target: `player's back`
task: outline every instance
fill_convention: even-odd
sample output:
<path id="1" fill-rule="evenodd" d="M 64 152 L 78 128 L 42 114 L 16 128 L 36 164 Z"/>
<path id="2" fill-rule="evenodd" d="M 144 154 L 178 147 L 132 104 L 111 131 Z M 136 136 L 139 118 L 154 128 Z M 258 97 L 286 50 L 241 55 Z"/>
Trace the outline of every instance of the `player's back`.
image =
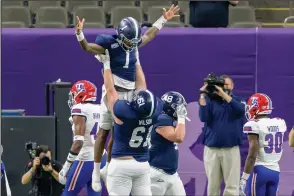
<path id="1" fill-rule="evenodd" d="M 178 144 L 170 141 L 166 139 L 158 133 L 156 132 L 156 128 L 161 127 L 167 126 L 171 126 L 175 127 L 176 125 L 176 121 L 175 121 L 169 116 L 165 114 L 161 114 L 158 118 L 158 120 L 153 129 L 151 133 L 151 146 L 149 150 L 149 157 L 150 155 L 149 161 L 150 165 L 158 169 L 162 169 L 165 173 L 172 174 L 176 173 L 178 166 Z"/>
<path id="2" fill-rule="evenodd" d="M 162 109 L 162 107 L 157 107 L 155 113 L 149 118 L 140 118 L 131 108 L 129 102 L 122 100 L 118 100 L 114 106 L 114 113 L 116 117 L 120 119 L 124 123 L 120 124 L 114 123 L 114 141 L 112 151 L 112 157 L 115 158 L 127 156 L 131 156 L 139 162 L 143 162 L 148 161 L 149 157 L 148 148 L 149 144 L 148 139 L 153 128 L 154 123 L 156 123 L 158 116 Z"/>
<path id="3" fill-rule="evenodd" d="M 259 135 L 259 152 L 256 161 L 255 165 L 262 165 L 272 170 L 279 171 L 279 162 L 281 158 L 283 150 L 282 147 L 284 134 L 287 129 L 286 124 L 284 120 L 279 118 L 263 118 L 253 121 L 247 122 L 244 126 L 244 133 L 247 129 L 247 133 L 255 133 Z"/>
<path id="4" fill-rule="evenodd" d="M 97 35 L 95 43 L 101 46 L 105 49 L 108 49 L 110 57 L 110 65 L 112 72 L 114 76 L 114 81 L 115 85 L 117 85 L 121 87 L 125 87 L 129 89 L 134 89 L 135 85 L 134 83 L 136 79 L 136 64 L 138 60 L 138 52 L 137 48 L 131 51 L 125 51 L 120 45 L 116 35 Z M 128 83 L 130 84 L 125 84 Z M 127 86 L 122 86 L 125 85 Z"/>
<path id="5" fill-rule="evenodd" d="M 100 105 L 96 104 L 88 103 L 81 103 L 74 106 L 73 105 L 72 111 L 72 115 L 77 115 L 84 116 L 86 120 L 86 128 L 84 138 L 83 146 L 76 160 L 85 161 L 90 161 L 94 160 L 94 141 L 96 137 L 97 131 L 99 127 L 98 124 L 100 116 Z"/>

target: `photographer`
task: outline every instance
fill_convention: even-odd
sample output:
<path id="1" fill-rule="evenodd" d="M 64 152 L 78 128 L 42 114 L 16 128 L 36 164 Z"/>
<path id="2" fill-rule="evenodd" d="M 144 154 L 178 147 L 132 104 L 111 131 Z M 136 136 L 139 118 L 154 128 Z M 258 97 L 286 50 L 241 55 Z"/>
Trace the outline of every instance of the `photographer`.
<path id="1" fill-rule="evenodd" d="M 27 172 L 23 175 L 21 180 L 22 184 L 28 184 L 30 181 L 32 185 L 32 189 L 29 193 L 30 196 L 54 196 L 61 195 L 62 190 L 63 186 L 58 182 L 58 174 L 62 167 L 58 162 L 51 159 L 52 154 L 50 148 L 45 145 L 41 145 L 34 149 L 33 147 L 29 150 L 28 150 L 30 154 L 32 159 L 27 165 L 25 171 Z"/>
<path id="2" fill-rule="evenodd" d="M 233 79 L 229 75 L 224 75 L 218 78 L 213 74 L 209 74 L 205 81 L 205 85 L 200 90 L 199 107 L 199 116 L 201 121 L 205 123 L 203 130 L 204 132 L 204 137 L 203 144 L 205 145 L 204 152 L 204 162 L 205 170 L 208 180 L 207 195 L 220 195 L 220 186 L 223 178 L 224 179 L 225 185 L 224 195 L 239 195 L 239 185 L 241 161 L 239 146 L 242 142 L 242 130 L 244 122 L 245 108 L 245 103 L 241 98 L 231 94 L 234 87 Z"/>

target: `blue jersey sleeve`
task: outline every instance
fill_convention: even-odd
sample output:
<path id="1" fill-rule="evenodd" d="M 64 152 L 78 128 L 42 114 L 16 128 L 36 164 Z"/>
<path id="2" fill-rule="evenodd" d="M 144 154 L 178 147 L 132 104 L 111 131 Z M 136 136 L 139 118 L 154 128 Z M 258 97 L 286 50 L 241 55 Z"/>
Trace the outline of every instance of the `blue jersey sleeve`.
<path id="1" fill-rule="evenodd" d="M 130 109 L 130 105 L 128 101 L 124 100 L 117 100 L 113 107 L 113 112 L 115 116 L 119 119 L 123 121 L 123 120 L 127 119 L 132 118 L 133 111 Z"/>
<path id="2" fill-rule="evenodd" d="M 112 37 L 108 35 L 97 35 L 95 42 L 98 46 L 99 45 L 105 49 L 110 49 L 111 47 L 111 45 L 113 41 L 113 37 Z"/>
<path id="3" fill-rule="evenodd" d="M 158 116 L 157 121 L 154 126 L 155 130 L 157 127 L 172 126 L 173 126 L 173 122 L 174 122 L 172 118 L 169 116 L 165 114 L 161 114 L 163 115 Z"/>

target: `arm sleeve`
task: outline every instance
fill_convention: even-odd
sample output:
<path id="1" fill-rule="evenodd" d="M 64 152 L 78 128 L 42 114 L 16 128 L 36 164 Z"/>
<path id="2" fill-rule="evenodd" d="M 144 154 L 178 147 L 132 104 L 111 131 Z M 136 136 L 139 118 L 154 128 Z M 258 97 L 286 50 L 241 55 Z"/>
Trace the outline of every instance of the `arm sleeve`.
<path id="1" fill-rule="evenodd" d="M 164 115 L 160 115 L 157 120 L 154 126 L 155 129 L 161 127 L 169 126 L 173 126 L 173 122 L 172 118 L 168 117 L 170 116 Z"/>
<path id="2" fill-rule="evenodd" d="M 259 131 L 257 123 L 254 121 L 250 121 L 246 123 L 245 124 L 243 127 L 243 132 L 246 134 L 255 134 L 259 135 Z"/>
<path id="3" fill-rule="evenodd" d="M 207 105 L 203 106 L 199 104 L 199 117 L 201 122 L 208 122 L 210 119 L 212 115 L 211 114 L 211 104 L 210 99 L 206 96 L 205 98 L 206 104 Z"/>
<path id="4" fill-rule="evenodd" d="M 74 106 L 73 107 L 71 110 L 71 116 L 76 116 L 74 115 L 78 116 L 82 116 L 86 117 L 86 115 L 82 108 L 83 107 L 79 104 L 78 104 Z"/>
<path id="5" fill-rule="evenodd" d="M 125 100 L 117 100 L 114 105 L 113 108 L 113 112 L 116 117 L 121 120 L 123 120 L 127 118 L 128 118 L 128 117 L 132 111 L 130 111 L 130 107 L 129 103 Z"/>
<path id="6" fill-rule="evenodd" d="M 110 49 L 110 44 L 111 46 L 110 42 L 110 39 L 107 39 L 107 37 L 103 35 L 98 35 L 96 38 L 95 43 L 100 46 L 104 48 L 105 49 Z"/>
<path id="7" fill-rule="evenodd" d="M 245 110 L 246 102 L 245 102 L 241 100 L 237 100 L 236 98 L 232 97 L 232 99 L 230 103 L 231 106 L 234 113 L 236 113 L 238 115 L 245 115 Z"/>

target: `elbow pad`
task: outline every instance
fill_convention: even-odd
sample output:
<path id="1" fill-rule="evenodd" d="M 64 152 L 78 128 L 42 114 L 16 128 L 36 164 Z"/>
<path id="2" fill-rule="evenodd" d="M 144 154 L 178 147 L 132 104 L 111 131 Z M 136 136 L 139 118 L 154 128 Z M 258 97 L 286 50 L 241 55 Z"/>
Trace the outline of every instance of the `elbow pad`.
<path id="1" fill-rule="evenodd" d="M 84 141 L 84 136 L 79 135 L 75 135 L 73 139 L 74 141 L 79 140 L 80 141 Z"/>

